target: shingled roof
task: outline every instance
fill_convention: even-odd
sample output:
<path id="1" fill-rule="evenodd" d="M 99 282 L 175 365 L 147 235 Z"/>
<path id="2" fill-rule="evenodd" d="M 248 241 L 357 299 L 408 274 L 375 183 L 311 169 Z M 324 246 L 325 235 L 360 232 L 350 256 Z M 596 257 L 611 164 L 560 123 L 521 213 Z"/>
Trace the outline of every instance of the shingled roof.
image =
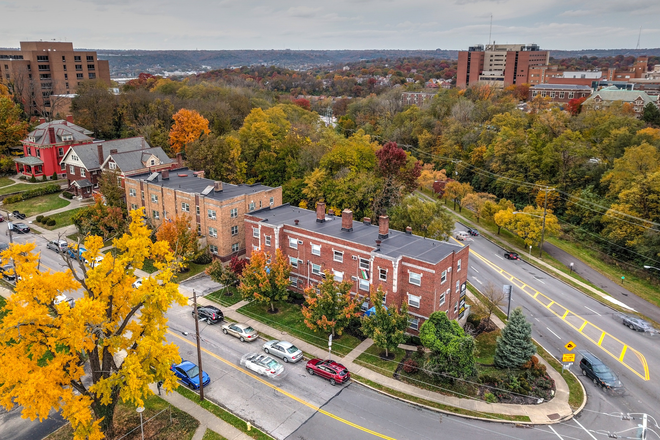
<path id="1" fill-rule="evenodd" d="M 157 165 L 170 164 L 176 161 L 168 157 L 161 147 L 156 147 L 148 149 L 113 153 L 107 157 L 101 168 L 105 168 L 107 163 L 111 160 L 115 163 L 118 169 L 125 174 L 137 170 L 149 167 L 148 161 L 153 155 L 161 162 Z"/>
<path id="2" fill-rule="evenodd" d="M 143 150 L 151 148 L 143 137 L 135 137 L 131 138 L 121 139 L 116 140 L 106 141 L 72 147 L 60 162 L 65 162 L 70 155 L 75 154 L 82 162 L 87 170 L 91 171 L 100 169 L 102 164 L 114 149 L 117 153 L 121 153 L 129 151 Z M 102 156 L 103 160 L 99 157 L 99 145 L 102 150 Z"/>
<path id="3" fill-rule="evenodd" d="M 75 143 L 90 143 L 94 140 L 91 136 L 93 132 L 65 120 L 55 120 L 50 122 L 46 122 L 39 125 L 31 132 L 28 134 L 27 138 L 20 142 L 34 145 L 47 146 L 66 142 Z M 51 128 L 55 137 L 53 140 L 49 133 Z"/>

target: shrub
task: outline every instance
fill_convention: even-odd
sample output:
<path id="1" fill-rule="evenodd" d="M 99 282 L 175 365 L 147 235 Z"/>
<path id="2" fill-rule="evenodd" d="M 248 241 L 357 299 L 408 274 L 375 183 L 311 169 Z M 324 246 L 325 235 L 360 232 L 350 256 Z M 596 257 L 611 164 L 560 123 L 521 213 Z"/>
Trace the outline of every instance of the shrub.
<path id="1" fill-rule="evenodd" d="M 42 177 L 42 181 L 47 181 L 47 176 L 44 174 Z"/>
<path id="2" fill-rule="evenodd" d="M 51 181 L 52 180 L 54 181 L 58 179 L 57 171 L 56 173 L 55 171 L 51 177 Z"/>
<path id="3" fill-rule="evenodd" d="M 39 223 L 41 223 L 43 218 L 45 217 L 43 215 L 39 215 L 36 217 L 36 221 Z"/>
<path id="4" fill-rule="evenodd" d="M 196 264 L 207 264 L 211 263 L 213 259 L 209 251 L 208 252 L 208 248 L 204 248 L 194 255 L 192 259 L 192 262 Z"/>
<path id="5" fill-rule="evenodd" d="M 50 217 L 44 216 L 42 216 L 42 218 L 41 223 L 45 225 L 47 225 L 49 220 L 50 220 Z"/>
<path id="6" fill-rule="evenodd" d="M 37 182 L 37 180 L 35 176 L 33 175 L 32 175 L 29 180 L 30 182 L 35 183 Z"/>
<path id="7" fill-rule="evenodd" d="M 4 203 L 7 204 L 15 203 L 21 201 L 40 196 L 58 192 L 60 191 L 59 185 L 55 184 L 51 184 L 49 185 L 45 185 L 42 187 L 29 190 L 20 193 L 13 196 L 10 196 L 4 199 Z"/>
<path id="8" fill-rule="evenodd" d="M 16 173 L 15 163 L 12 157 L 4 155 L 0 155 L 0 174 L 7 175 L 11 175 Z"/>
<path id="9" fill-rule="evenodd" d="M 66 191 L 65 191 L 62 193 L 64 197 L 65 198 L 69 200 L 73 199 L 74 195 L 73 193 Z"/>
<path id="10" fill-rule="evenodd" d="M 493 394 L 489 392 L 486 392 L 483 397 L 484 397 L 484 400 L 489 403 L 495 403 L 498 401 L 497 397 Z"/>
<path id="11" fill-rule="evenodd" d="M 23 198 L 22 194 L 17 194 L 15 195 L 9 196 L 4 199 L 3 202 L 4 205 L 8 205 L 14 203 L 19 202 L 23 200 Z"/>
<path id="12" fill-rule="evenodd" d="M 403 369 L 406 373 L 413 374 L 417 373 L 419 370 L 419 365 L 414 359 L 408 358 L 403 364 Z"/>
<path id="13" fill-rule="evenodd" d="M 55 226 L 56 224 L 56 220 L 52 218 L 49 218 L 48 222 L 47 223 L 48 226 Z"/>
<path id="14" fill-rule="evenodd" d="M 483 374 L 478 377 L 478 381 L 483 384 L 489 384 L 494 386 L 498 386 L 497 385 L 499 381 L 497 377 L 492 376 L 488 374 Z"/>
<path id="15" fill-rule="evenodd" d="M 19 180 L 25 180 L 27 179 L 26 176 L 22 175 L 19 177 Z"/>

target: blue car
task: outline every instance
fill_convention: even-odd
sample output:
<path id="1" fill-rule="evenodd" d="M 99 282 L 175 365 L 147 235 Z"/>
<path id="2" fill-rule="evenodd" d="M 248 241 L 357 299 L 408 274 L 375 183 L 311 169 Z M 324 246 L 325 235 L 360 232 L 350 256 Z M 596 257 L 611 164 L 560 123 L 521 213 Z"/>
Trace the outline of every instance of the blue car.
<path id="1" fill-rule="evenodd" d="M 184 359 L 180 364 L 172 365 L 171 369 L 182 382 L 189 387 L 194 390 L 199 388 L 199 367 L 195 364 Z M 203 387 L 207 386 L 210 382 L 210 378 L 206 372 L 203 372 Z"/>

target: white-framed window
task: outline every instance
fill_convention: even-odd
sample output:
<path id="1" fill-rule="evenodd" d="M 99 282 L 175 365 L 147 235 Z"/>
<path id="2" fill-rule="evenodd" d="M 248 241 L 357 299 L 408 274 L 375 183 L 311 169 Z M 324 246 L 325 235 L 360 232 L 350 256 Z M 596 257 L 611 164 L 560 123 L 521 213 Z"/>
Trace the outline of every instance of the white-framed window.
<path id="1" fill-rule="evenodd" d="M 370 289 L 370 285 L 369 280 L 365 280 L 360 278 L 358 281 L 358 288 L 361 290 L 369 291 Z"/>
<path id="2" fill-rule="evenodd" d="M 271 236 L 265 236 L 265 245 L 267 246 L 271 246 Z"/>
<path id="3" fill-rule="evenodd" d="M 421 297 L 422 296 L 417 296 L 409 294 L 408 295 L 408 305 L 412 307 L 418 308 L 420 307 Z"/>
<path id="4" fill-rule="evenodd" d="M 255 203 L 254 202 L 250 202 L 249 205 L 249 211 L 254 211 L 255 207 Z"/>
<path id="5" fill-rule="evenodd" d="M 238 215 L 238 209 L 236 208 L 232 208 L 230 211 L 230 218 L 236 218 Z"/>
<path id="6" fill-rule="evenodd" d="M 460 281 L 456 281 L 455 290 L 455 291 L 457 294 L 460 290 Z"/>
<path id="7" fill-rule="evenodd" d="M 151 159 L 150 161 L 150 165 L 153 166 L 156 164 L 155 161 L 155 159 Z"/>
<path id="8" fill-rule="evenodd" d="M 216 220 L 216 211 L 214 210 L 208 209 L 208 218 L 214 220 Z"/>
<path id="9" fill-rule="evenodd" d="M 80 168 L 80 173 L 81 177 L 86 177 L 86 173 L 84 168 Z"/>
<path id="10" fill-rule="evenodd" d="M 446 282 L 447 276 L 447 272 L 446 270 L 442 272 L 441 277 L 441 284 L 445 282 Z"/>
<path id="11" fill-rule="evenodd" d="M 574 92 L 569 92 L 568 94 L 568 98 L 571 99 L 575 98 L 574 97 Z"/>
<path id="12" fill-rule="evenodd" d="M 381 268 L 379 268 L 379 280 L 382 281 L 387 281 L 387 269 Z"/>
<path id="13" fill-rule="evenodd" d="M 69 173 L 71 174 L 75 174 L 75 167 L 72 165 L 70 165 L 69 169 Z"/>
<path id="14" fill-rule="evenodd" d="M 190 212 L 190 208 L 188 203 L 182 202 L 181 207 L 183 212 Z"/>
<path id="15" fill-rule="evenodd" d="M 134 197 L 136 197 L 136 189 L 131 188 L 130 190 L 129 188 L 129 196 Z"/>
<path id="16" fill-rule="evenodd" d="M 333 274 L 334 280 L 338 282 L 342 282 L 344 273 L 339 271 L 333 270 Z"/>
<path id="17" fill-rule="evenodd" d="M 315 275 L 320 275 L 322 274 L 321 269 L 321 265 L 319 265 L 312 263 L 311 272 Z"/>
<path id="18" fill-rule="evenodd" d="M 441 293 L 439 301 L 439 306 L 440 306 L 444 305 L 446 300 L 446 296 L 447 292 L 442 292 L 444 293 Z"/>
<path id="19" fill-rule="evenodd" d="M 343 262 L 343 252 L 341 251 L 333 250 L 333 260 L 339 262 Z"/>
<path id="20" fill-rule="evenodd" d="M 259 228 L 253 227 L 253 237 L 255 238 L 259 238 Z"/>
<path id="21" fill-rule="evenodd" d="M 233 236 L 238 235 L 238 226 L 236 225 L 231 227 L 231 235 Z"/>
<path id="22" fill-rule="evenodd" d="M 297 287 L 298 279 L 298 278 L 294 276 L 290 276 L 289 278 L 290 282 L 291 285 Z"/>
<path id="23" fill-rule="evenodd" d="M 418 330 L 419 328 L 419 318 L 411 317 L 409 317 L 409 328 L 414 330 Z"/>
<path id="24" fill-rule="evenodd" d="M 298 249 L 298 240 L 295 238 L 289 237 L 289 247 L 293 249 Z"/>
<path id="25" fill-rule="evenodd" d="M 71 160 L 78 161 L 79 161 L 79 159 L 77 155 L 73 154 L 72 154 L 71 158 L 73 159 Z"/>
<path id="26" fill-rule="evenodd" d="M 290 265 L 294 268 L 297 268 L 298 266 L 298 261 L 297 257 L 289 257 L 289 261 Z"/>
<path id="27" fill-rule="evenodd" d="M 158 196 L 155 194 L 151 194 L 151 202 L 156 203 L 158 202 Z"/>
<path id="28" fill-rule="evenodd" d="M 233 244 L 232 244 L 231 248 L 232 252 L 238 252 L 239 248 L 239 243 L 235 243 Z"/>
<path id="29" fill-rule="evenodd" d="M 65 171 L 66 169 L 66 164 L 62 163 L 63 164 L 60 164 L 61 171 Z"/>
<path id="30" fill-rule="evenodd" d="M 560 99 L 564 99 L 565 97 L 565 92 L 561 91 L 563 92 L 559 92 L 559 97 Z"/>
<path id="31" fill-rule="evenodd" d="M 460 272 L 461 268 L 461 260 L 460 258 L 457 262 L 457 272 Z"/>
<path id="32" fill-rule="evenodd" d="M 409 272 L 409 283 L 417 286 L 421 286 L 421 282 L 422 274 L 411 272 Z"/>
<path id="33" fill-rule="evenodd" d="M 360 269 L 364 269 L 367 270 L 370 268 L 370 263 L 369 259 L 359 258 L 359 265 Z"/>
<path id="34" fill-rule="evenodd" d="M 210 245 L 210 252 L 214 254 L 217 254 L 218 252 L 218 247 L 215 245 Z"/>
<path id="35" fill-rule="evenodd" d="M 109 162 L 108 165 L 110 170 L 114 170 L 118 167 L 116 167 L 116 163 L 114 162 Z"/>
<path id="36" fill-rule="evenodd" d="M 217 229 L 212 227 L 210 227 L 208 228 L 209 232 L 209 236 L 217 238 Z"/>
<path id="37" fill-rule="evenodd" d="M 135 204 L 131 204 L 131 210 L 135 210 L 137 209 L 137 205 Z"/>
<path id="38" fill-rule="evenodd" d="M 141 200 L 145 201 L 144 200 L 145 198 L 144 191 L 141 191 Z"/>
<path id="39" fill-rule="evenodd" d="M 63 156 L 64 154 L 64 149 L 61 147 L 59 147 L 58 150 L 58 156 Z"/>
<path id="40" fill-rule="evenodd" d="M 274 197 L 270 197 L 270 199 L 269 204 L 272 205 L 274 204 Z"/>
<path id="41" fill-rule="evenodd" d="M 159 219 L 159 211 L 155 210 L 153 210 L 152 213 L 152 217 L 155 219 Z"/>
<path id="42" fill-rule="evenodd" d="M 454 307 L 454 313 L 457 313 L 458 309 L 459 303 L 460 302 L 456 301 Z"/>
<path id="43" fill-rule="evenodd" d="M 313 244 L 311 244 L 311 251 L 312 255 L 320 256 L 321 254 L 321 245 Z"/>

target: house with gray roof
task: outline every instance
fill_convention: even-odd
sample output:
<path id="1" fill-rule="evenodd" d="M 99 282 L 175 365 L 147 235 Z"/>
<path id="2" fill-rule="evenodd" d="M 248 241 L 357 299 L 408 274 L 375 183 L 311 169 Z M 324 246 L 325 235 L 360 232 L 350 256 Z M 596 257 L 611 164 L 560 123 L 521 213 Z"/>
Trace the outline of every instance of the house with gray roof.
<path id="1" fill-rule="evenodd" d="M 597 110 L 607 108 L 615 102 L 621 102 L 630 105 L 636 116 L 641 117 L 644 108 L 647 104 L 652 103 L 658 106 L 658 97 L 651 97 L 646 92 L 638 90 L 624 90 L 620 89 L 615 86 L 608 86 L 596 92 L 584 102 L 583 107 L 592 110 Z"/>

